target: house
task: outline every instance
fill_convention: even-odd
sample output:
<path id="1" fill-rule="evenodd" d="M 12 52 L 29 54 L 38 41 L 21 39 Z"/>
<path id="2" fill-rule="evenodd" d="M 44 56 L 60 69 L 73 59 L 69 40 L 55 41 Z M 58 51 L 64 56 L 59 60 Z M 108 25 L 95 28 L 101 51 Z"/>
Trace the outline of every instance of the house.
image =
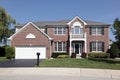
<path id="1" fill-rule="evenodd" d="M 83 53 L 98 52 L 105 52 L 108 50 L 109 46 L 109 28 L 110 24 L 103 23 L 99 22 L 93 21 L 84 20 L 77 16 L 71 20 L 52 21 L 43 21 L 33 22 L 29 22 L 26 24 L 20 24 L 15 26 L 16 28 L 16 33 L 14 34 L 9 38 L 11 47 L 12 46 L 15 46 L 15 58 L 18 59 L 35 59 L 36 57 L 36 53 L 39 52 L 41 53 L 40 56 L 41 59 L 51 58 L 52 54 L 55 53 L 65 53 L 70 55 L 71 57 L 72 53 L 76 53 L 78 57 L 79 55 L 80 57 Z"/>

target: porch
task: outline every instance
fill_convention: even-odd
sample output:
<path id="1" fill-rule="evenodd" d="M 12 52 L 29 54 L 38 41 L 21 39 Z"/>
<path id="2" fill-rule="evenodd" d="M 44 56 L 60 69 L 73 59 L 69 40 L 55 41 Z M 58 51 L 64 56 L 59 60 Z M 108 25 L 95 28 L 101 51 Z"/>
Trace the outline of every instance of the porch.
<path id="1" fill-rule="evenodd" d="M 79 57 L 83 55 L 83 53 L 86 53 L 87 51 L 87 44 L 86 37 L 86 33 L 80 34 L 76 34 L 78 35 L 72 34 L 70 32 L 70 43 L 69 54 L 71 57 L 72 53 L 73 53 L 77 54 L 75 55 Z"/>

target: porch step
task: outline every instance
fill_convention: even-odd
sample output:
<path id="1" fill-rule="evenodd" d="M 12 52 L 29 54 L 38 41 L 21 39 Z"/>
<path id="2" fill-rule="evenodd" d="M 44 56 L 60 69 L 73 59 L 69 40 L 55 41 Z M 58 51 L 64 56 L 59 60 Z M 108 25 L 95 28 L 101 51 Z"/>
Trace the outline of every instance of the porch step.
<path id="1" fill-rule="evenodd" d="M 77 59 L 81 59 L 82 58 L 81 55 L 77 54 L 76 57 Z"/>

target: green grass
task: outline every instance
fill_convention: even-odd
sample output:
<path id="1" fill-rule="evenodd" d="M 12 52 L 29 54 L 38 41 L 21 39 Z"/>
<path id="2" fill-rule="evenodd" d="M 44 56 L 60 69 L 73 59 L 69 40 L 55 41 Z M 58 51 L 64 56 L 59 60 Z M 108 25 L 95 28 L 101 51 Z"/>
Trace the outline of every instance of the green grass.
<path id="1" fill-rule="evenodd" d="M 39 66 L 42 67 L 60 67 L 75 68 L 90 68 L 105 69 L 116 69 L 120 70 L 120 59 L 115 60 L 117 59 L 76 59 L 70 58 L 66 58 L 64 59 L 58 59 L 44 60 L 42 62 L 41 61 Z"/>
<path id="2" fill-rule="evenodd" d="M 0 62 L 6 61 L 9 60 L 5 58 L 7 57 L 0 57 Z"/>

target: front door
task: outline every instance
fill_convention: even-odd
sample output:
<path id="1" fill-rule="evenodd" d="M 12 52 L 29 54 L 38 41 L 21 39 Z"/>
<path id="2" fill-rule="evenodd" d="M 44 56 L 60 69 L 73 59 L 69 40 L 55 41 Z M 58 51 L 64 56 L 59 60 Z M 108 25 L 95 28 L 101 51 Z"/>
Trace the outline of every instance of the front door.
<path id="1" fill-rule="evenodd" d="M 82 45 L 79 43 L 75 43 L 74 50 L 75 53 L 77 54 L 81 54 L 82 50 Z"/>

